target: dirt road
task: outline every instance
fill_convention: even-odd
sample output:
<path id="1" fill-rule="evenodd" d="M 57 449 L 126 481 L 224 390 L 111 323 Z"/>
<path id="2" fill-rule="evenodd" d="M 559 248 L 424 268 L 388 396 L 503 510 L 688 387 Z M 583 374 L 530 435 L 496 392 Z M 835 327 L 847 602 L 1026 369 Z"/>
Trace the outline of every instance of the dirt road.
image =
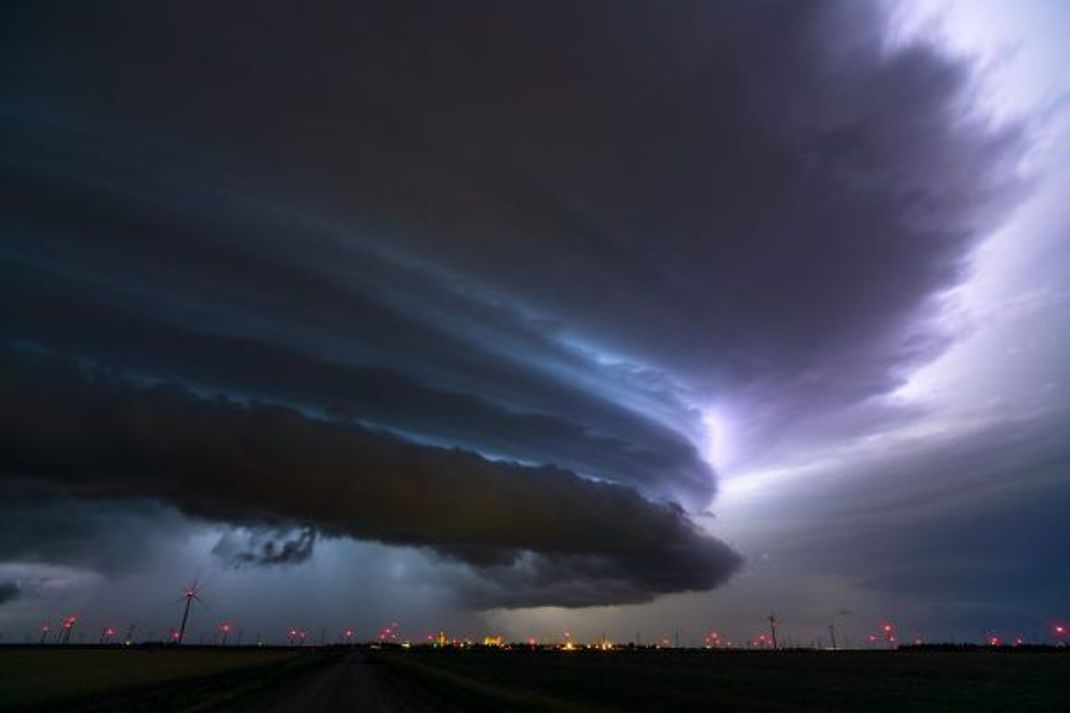
<path id="1" fill-rule="evenodd" d="M 426 713 L 455 710 L 419 691 L 397 685 L 378 672 L 363 653 L 355 652 L 346 656 L 336 664 L 315 672 L 284 695 L 271 707 L 267 709 L 270 713 L 328 713 L 341 712 L 380 713 Z"/>

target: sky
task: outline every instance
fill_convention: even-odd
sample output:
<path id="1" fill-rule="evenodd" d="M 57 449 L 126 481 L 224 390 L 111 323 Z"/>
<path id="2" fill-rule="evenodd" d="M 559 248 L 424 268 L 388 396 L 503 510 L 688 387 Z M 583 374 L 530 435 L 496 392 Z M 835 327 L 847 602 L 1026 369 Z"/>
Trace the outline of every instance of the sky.
<path id="1" fill-rule="evenodd" d="M 194 611 L 191 637 L 210 636 L 221 619 L 271 640 L 293 627 L 371 636 L 390 621 L 415 640 L 432 631 L 554 640 L 563 635 L 696 642 L 711 629 L 739 642 L 760 634 L 774 610 L 789 641 L 818 644 L 830 624 L 856 645 L 888 620 L 908 639 L 1048 638 L 1052 623 L 1070 617 L 1070 394 L 1070 206 L 1068 4 L 1056 1 L 816 2 L 330 3 L 303 13 L 286 3 L 9 3 L 0 29 L 0 225 L 0 633 L 9 642 L 77 613 L 86 637 L 105 625 L 159 638 L 178 621 L 182 588 L 197 580 L 205 606 Z"/>

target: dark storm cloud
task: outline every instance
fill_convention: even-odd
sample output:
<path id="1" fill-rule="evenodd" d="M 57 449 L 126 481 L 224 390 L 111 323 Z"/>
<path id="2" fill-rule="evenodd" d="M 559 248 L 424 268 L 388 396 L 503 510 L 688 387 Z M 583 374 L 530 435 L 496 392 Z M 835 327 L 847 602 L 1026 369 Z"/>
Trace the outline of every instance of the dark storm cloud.
<path id="1" fill-rule="evenodd" d="M 486 326 L 471 301 L 447 303 L 421 287 L 422 275 L 377 272 L 353 246 L 362 240 L 412 256 L 506 305 L 558 320 L 565 336 L 607 349 L 681 384 L 693 402 L 730 393 L 755 402 L 746 430 L 780 433 L 799 417 L 882 392 L 906 363 L 929 355 L 943 342 L 915 321 L 931 296 L 956 280 L 963 254 L 1000 213 L 1020 137 L 1012 130 L 996 132 L 968 113 L 968 69 L 921 45 L 888 50 L 878 10 L 853 4 L 614 4 L 340 3 L 300 19 L 285 5 L 263 4 L 255 17 L 226 7 L 100 5 L 24 10 L 9 23 L 6 94 L 38 134 L 9 128 L 19 147 L 6 161 L 17 187 L 18 267 L 35 266 L 34 282 L 55 286 L 80 276 L 111 303 L 135 297 L 153 319 L 180 311 L 206 333 L 270 328 L 276 338 L 358 362 L 387 361 L 421 382 L 495 398 L 508 408 L 581 421 L 568 427 L 622 438 L 666 460 L 645 480 L 666 479 L 665 493 L 697 505 L 713 492 L 700 461 L 673 442 L 586 410 L 587 384 L 574 373 L 546 375 L 549 359 L 522 360 L 533 341 L 500 321 Z M 235 203 L 234 191 L 347 226 L 342 248 L 298 231 L 280 231 L 271 213 L 249 216 Z M 571 443 L 560 443 L 561 464 L 633 483 L 620 464 L 568 459 Z M 627 390 L 608 395 L 632 410 L 659 404 L 678 425 L 689 417 L 661 391 L 641 406 Z M 546 462 L 546 447 L 510 455 Z M 363 281 L 367 291 L 357 296 L 338 287 Z M 527 440 L 510 432 L 507 437 L 520 452 Z M 588 363 L 580 376 L 603 371 Z"/>
<path id="2" fill-rule="evenodd" d="M 22 592 L 17 582 L 0 582 L 0 606 L 17 599 L 21 596 Z"/>
<path id="3" fill-rule="evenodd" d="M 172 385 L 141 388 L 104 376 L 91 380 L 53 360 L 10 355 L 5 358 L 0 405 L 0 470 L 7 481 L 55 484 L 80 497 L 150 499 L 165 502 L 201 518 L 261 527 L 312 526 L 325 534 L 432 548 L 491 573 L 531 552 L 536 585 L 561 578 L 565 569 L 575 581 L 567 597 L 550 590 L 528 594 L 529 601 L 571 606 L 648 600 L 657 594 L 710 588 L 724 581 L 740 561 L 728 547 L 698 530 L 677 505 L 647 501 L 628 488 L 583 479 L 568 471 L 491 462 L 472 453 L 413 445 L 360 427 L 310 419 L 291 409 L 275 406 L 243 406 L 222 397 L 202 400 Z M 516 588 L 488 601 L 507 605 L 525 595 L 520 580 Z M 249 556 L 263 560 L 280 552 L 274 547 Z M 311 534 L 292 548 L 294 553 L 311 544 Z M 585 584 L 585 597 L 575 594 Z"/>
<path id="4" fill-rule="evenodd" d="M 143 315 L 144 303 L 100 305 L 71 294 L 77 277 L 49 287 L 41 286 L 46 277 L 29 265 L 5 275 L 11 310 L 7 319 L 9 334 L 25 341 L 63 349 L 160 378 L 177 379 L 206 388 L 283 399 L 365 422 L 535 462 L 551 462 L 599 477 L 626 482 L 657 495 L 667 491 L 694 502 L 708 501 L 713 485 L 712 473 L 691 443 L 668 428 L 537 373 L 526 373 L 505 363 L 488 363 L 478 371 L 487 385 L 478 395 L 428 387 L 398 366 L 350 365 L 329 352 L 317 358 L 266 338 L 206 333 L 192 325 L 164 323 L 164 312 Z M 571 414 L 527 412 L 511 409 L 490 398 L 497 374 L 516 391 L 537 391 L 546 403 L 572 406 Z M 420 335 L 424 346 L 445 361 L 449 338 L 426 328 Z M 373 319 L 395 339 L 404 334 L 402 328 L 388 324 L 383 314 L 352 326 L 369 330 Z M 469 370 L 481 355 L 468 353 Z"/>
<path id="5" fill-rule="evenodd" d="M 256 531 L 241 534 L 233 532 L 224 533 L 213 548 L 212 553 L 234 567 L 249 565 L 267 566 L 274 565 L 299 564 L 308 560 L 313 554 L 317 537 L 316 529 L 304 526 L 293 533 L 285 531 L 268 532 Z"/>
<path id="6" fill-rule="evenodd" d="M 1065 436 L 1070 423 L 1070 412 L 1063 406 L 1054 411 L 1009 413 L 984 426 L 946 432 L 933 441 L 902 445 L 829 463 L 812 478 L 780 487 L 784 505 L 773 513 L 755 549 L 770 552 L 785 581 L 832 577 L 849 583 L 856 593 L 879 597 L 890 611 L 876 613 L 885 617 L 905 609 L 941 635 L 962 635 L 964 622 L 995 627 L 1046 626 L 1046 619 L 1061 611 L 1070 588 L 1070 574 L 1060 565 L 1070 557 L 1070 526 L 1065 515 L 1070 498 L 1070 447 Z M 832 496 L 822 481 L 836 483 Z"/>
<path id="7" fill-rule="evenodd" d="M 200 516 L 256 525 L 313 523 L 321 532 L 431 545 L 501 578 L 487 601 L 598 601 L 589 582 L 603 582 L 606 602 L 715 585 L 730 559 L 660 498 L 702 511 L 715 493 L 714 472 L 700 454 L 701 408 L 722 400 L 741 405 L 733 436 L 743 450 L 824 437 L 843 426 L 842 411 L 888 389 L 908 365 L 937 353 L 947 339 L 927 321 L 934 297 L 958 280 L 964 256 L 1009 205 L 1021 135 L 970 114 L 970 69 L 926 46 L 888 47 L 878 9 L 854 3 L 328 3 L 313 14 L 268 1 L 252 12 L 220 4 L 41 4 L 12 9 L 1 25 L 2 180 L 0 324 L 5 341 L 83 359 L 102 369 L 236 400 L 213 405 L 175 391 L 121 392 L 118 403 L 205 418 L 254 453 L 272 453 L 259 499 L 241 500 L 253 471 L 213 447 L 211 477 L 196 481 L 210 497 L 195 499 L 152 447 L 101 411 L 101 436 L 138 457 L 113 472 L 92 439 L 80 438 L 101 472 L 64 471 L 48 448 L 18 451 L 27 472 L 47 471 L 76 491 L 164 499 Z M 393 466 L 408 477 L 430 472 L 473 496 L 472 513 L 488 512 L 473 483 L 486 482 L 506 517 L 488 517 L 473 532 L 394 496 Z M 322 493 L 302 491 L 305 458 L 322 486 L 364 488 L 385 499 L 381 512 L 323 512 Z M 369 430 L 533 464 L 528 471 L 445 448 L 415 448 Z M 376 466 L 353 474 L 299 438 Z M 179 419 L 181 437 L 207 448 L 210 435 Z M 850 411 L 852 424 L 885 416 Z M 249 399 L 295 407 L 238 406 Z M 667 554 L 654 535 L 681 545 Z M 657 522 L 638 535 L 631 521 Z"/>
<path id="8" fill-rule="evenodd" d="M 99 501 L 88 501 L 71 496 L 49 483 L 31 482 L 0 474 L 0 562 L 15 562 L 36 564 L 58 564 L 90 569 L 111 575 L 136 573 L 152 555 L 188 530 L 187 524 L 173 510 L 155 502 L 128 500 L 121 504 Z"/>
<path id="9" fill-rule="evenodd" d="M 87 182 L 72 144 L 61 159 L 29 161 L 9 188 L 19 207 L 4 273 L 9 309 L 5 313 L 8 336 L 104 359 L 135 369 L 212 388 L 267 395 L 347 412 L 361 419 L 441 441 L 458 443 L 535 462 L 552 462 L 603 478 L 623 481 L 656 495 L 671 495 L 698 506 L 710 500 L 713 475 L 692 444 L 678 432 L 598 392 L 600 377 L 580 356 L 556 344 L 514 309 L 451 288 L 433 273 L 403 265 L 359 244 L 338 245 L 336 235 L 323 235 L 285 213 L 205 196 L 178 183 L 126 186 L 118 197 L 110 187 L 96 195 L 102 177 Z M 626 389 L 631 399 L 667 400 L 631 375 L 618 375 L 607 388 Z M 70 218 L 44 246 L 21 222 L 56 224 Z M 8 127 L 30 145 L 46 139 L 17 121 Z M 294 255 L 285 243 L 299 240 L 307 253 Z M 215 225 L 220 213 L 239 223 L 236 227 Z M 204 321 L 203 304 L 214 304 L 211 324 Z M 678 415 L 680 407 L 662 403 L 662 408 Z M 578 375 L 584 379 L 583 387 L 569 382 Z M 347 266 L 342 275 L 331 264 Z"/>
<path id="10" fill-rule="evenodd" d="M 486 562 L 478 577 L 466 576 L 458 577 L 451 583 L 464 601 L 481 608 L 539 607 L 549 604 L 566 607 L 582 607 L 594 605 L 639 603 L 648 600 L 649 596 L 636 582 L 657 583 L 651 590 L 663 594 L 672 592 L 684 571 L 691 573 L 684 579 L 696 581 L 687 590 L 710 589 L 728 580 L 719 561 L 731 552 L 724 547 L 696 548 L 689 543 L 667 544 L 664 554 L 654 557 L 638 554 L 627 554 L 617 557 L 607 557 L 603 555 L 526 553 L 507 563 Z"/>

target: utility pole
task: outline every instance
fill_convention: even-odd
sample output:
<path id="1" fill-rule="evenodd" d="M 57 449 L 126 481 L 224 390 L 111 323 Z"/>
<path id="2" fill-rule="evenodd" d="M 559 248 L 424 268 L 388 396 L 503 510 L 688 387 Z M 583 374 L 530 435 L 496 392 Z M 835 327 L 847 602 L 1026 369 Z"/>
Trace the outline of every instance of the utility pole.
<path id="1" fill-rule="evenodd" d="M 775 652 L 778 648 L 778 643 L 776 631 L 777 619 L 774 612 L 771 612 L 768 618 L 767 618 L 770 624 L 772 647 Z"/>

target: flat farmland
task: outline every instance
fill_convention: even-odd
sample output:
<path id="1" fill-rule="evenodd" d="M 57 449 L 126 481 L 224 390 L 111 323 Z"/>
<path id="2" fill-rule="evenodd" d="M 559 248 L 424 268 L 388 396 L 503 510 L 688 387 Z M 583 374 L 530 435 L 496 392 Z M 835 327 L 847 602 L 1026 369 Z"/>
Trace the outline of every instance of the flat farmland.
<path id="1" fill-rule="evenodd" d="M 871 713 L 886 711 L 1070 711 L 1070 656 L 1059 652 L 939 651 L 751 652 L 657 651 L 573 652 L 485 651 L 412 651 L 406 652 L 376 652 L 373 662 L 468 711 L 612 711 L 633 712 L 678 711 L 860 711 Z"/>
<path id="2" fill-rule="evenodd" d="M 1064 651 L 845 651 L 837 652 L 657 651 L 647 650 L 587 651 L 455 649 L 283 648 L 204 648 L 0 647 L 0 711 L 228 711 L 408 713 L 479 712 L 648 713 L 667 711 L 814 711 L 878 713 L 896 711 L 999 711 L 1032 712 L 1069 710 L 1066 681 L 1070 680 L 1070 655 Z"/>
<path id="3" fill-rule="evenodd" d="M 324 660 L 324 654 L 283 649 L 227 648 L 165 648 L 73 647 L 0 647 L 0 711 L 46 710 L 150 710 L 159 711 L 233 709 L 255 710 L 264 695 L 319 666 Z"/>

